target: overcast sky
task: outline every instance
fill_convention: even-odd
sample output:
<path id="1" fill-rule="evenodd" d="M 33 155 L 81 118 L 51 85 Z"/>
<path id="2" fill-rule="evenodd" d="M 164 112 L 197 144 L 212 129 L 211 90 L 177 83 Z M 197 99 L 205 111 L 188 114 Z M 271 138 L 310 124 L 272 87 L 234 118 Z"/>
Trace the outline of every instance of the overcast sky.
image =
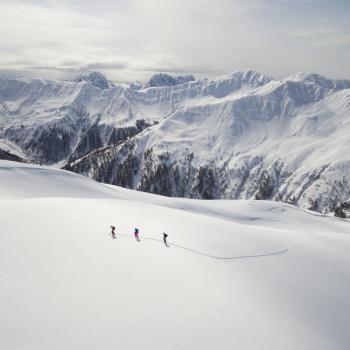
<path id="1" fill-rule="evenodd" d="M 0 0 L 0 73 L 15 73 L 21 75 L 44 76 L 58 78 L 68 78 L 81 72 L 95 70 L 101 71 L 114 81 L 144 80 L 156 72 L 181 73 L 193 73 L 198 76 L 214 76 L 224 74 L 240 69 L 252 69 L 279 79 L 299 71 L 316 72 L 333 78 L 350 78 L 350 0 L 90 0 Z"/>

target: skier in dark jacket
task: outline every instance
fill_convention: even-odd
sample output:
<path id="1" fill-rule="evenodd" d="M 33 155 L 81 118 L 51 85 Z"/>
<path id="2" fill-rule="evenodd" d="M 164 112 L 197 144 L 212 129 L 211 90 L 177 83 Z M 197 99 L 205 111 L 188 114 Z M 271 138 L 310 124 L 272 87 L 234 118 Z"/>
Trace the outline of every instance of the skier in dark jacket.
<path id="1" fill-rule="evenodd" d="M 111 234 L 113 238 L 116 238 L 115 227 L 116 226 L 111 226 Z"/>
<path id="2" fill-rule="evenodd" d="M 135 238 L 138 240 L 139 240 L 139 229 L 137 228 L 135 228 L 134 233 Z"/>
<path id="3" fill-rule="evenodd" d="M 163 240 L 165 245 L 168 246 L 167 239 L 168 235 L 169 234 L 163 233 Z"/>

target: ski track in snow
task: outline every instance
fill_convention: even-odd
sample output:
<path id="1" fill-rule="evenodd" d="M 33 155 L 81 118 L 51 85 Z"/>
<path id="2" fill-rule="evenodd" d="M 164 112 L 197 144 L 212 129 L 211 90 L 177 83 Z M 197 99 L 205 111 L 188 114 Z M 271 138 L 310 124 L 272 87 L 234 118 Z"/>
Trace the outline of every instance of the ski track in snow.
<path id="1" fill-rule="evenodd" d="M 287 243 L 285 242 L 283 243 L 287 246 L 286 247 L 285 249 L 273 252 L 261 254 L 251 255 L 234 256 L 230 257 L 224 257 L 212 255 L 195 249 L 191 248 L 178 244 L 169 242 L 168 244 L 169 246 L 174 247 L 194 253 L 200 255 L 220 260 L 235 260 L 240 259 L 257 258 L 266 257 L 283 254 L 283 253 L 287 253 L 289 251 L 289 247 Z M 163 242 L 163 240 L 150 237 L 148 237 L 140 236 L 140 237 L 139 241 L 146 240 L 150 240 L 159 242 Z M 135 239 L 132 236 L 124 234 L 116 234 L 116 238 L 114 239 L 118 239 L 119 236 L 124 237 L 132 238 Z M 111 234 L 108 235 L 112 236 Z"/>

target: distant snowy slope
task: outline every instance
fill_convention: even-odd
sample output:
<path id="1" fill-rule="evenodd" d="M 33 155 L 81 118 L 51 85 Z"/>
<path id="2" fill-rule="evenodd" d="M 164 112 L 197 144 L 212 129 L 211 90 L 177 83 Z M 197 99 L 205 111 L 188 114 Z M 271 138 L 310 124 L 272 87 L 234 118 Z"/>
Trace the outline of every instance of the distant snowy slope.
<path id="1" fill-rule="evenodd" d="M 350 257 L 349 221 L 312 214 L 291 205 L 265 201 L 207 201 L 168 198 L 100 184 L 75 174 L 49 168 L 4 161 L 0 161 L 0 274 L 1 278 L 0 301 L 0 348 L 8 350 L 61 350 L 87 349 L 170 349 L 226 349 L 347 350 L 350 339 L 348 330 L 350 301 L 348 297 Z M 111 223 L 117 227 L 117 239 L 108 235 Z M 141 240 L 137 243 L 132 234 L 134 227 L 139 227 Z M 168 232 L 169 249 L 161 240 L 161 232 Z"/>
<path id="2" fill-rule="evenodd" d="M 238 71 L 212 80 L 179 79 L 163 75 L 152 77 L 155 83 L 149 88 L 112 84 L 100 72 L 78 77 L 75 82 L 19 79 L 0 79 L 0 137 L 22 149 L 28 160 L 61 165 L 72 171 L 89 176 L 99 181 L 163 195 L 210 199 L 228 198 L 239 199 L 273 199 L 320 211 L 332 211 L 337 204 L 350 198 L 349 156 L 350 110 L 350 81 L 329 79 L 316 74 L 299 73 L 278 81 L 253 71 Z"/>
<path id="3" fill-rule="evenodd" d="M 76 174 L 61 170 L 48 168 L 27 164 L 18 163 L 10 161 L 0 161 L 0 169 L 1 193 L 0 195 L 1 199 L 14 199 L 37 198 L 49 197 L 104 198 L 115 198 L 114 193 L 106 187 L 102 186 L 94 181 Z"/>

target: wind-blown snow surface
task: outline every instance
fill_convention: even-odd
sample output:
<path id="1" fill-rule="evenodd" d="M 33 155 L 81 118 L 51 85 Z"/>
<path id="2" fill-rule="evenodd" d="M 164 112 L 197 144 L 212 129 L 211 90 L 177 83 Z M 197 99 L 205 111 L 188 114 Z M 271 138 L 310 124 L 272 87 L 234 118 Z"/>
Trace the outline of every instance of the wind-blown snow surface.
<path id="1" fill-rule="evenodd" d="M 0 348 L 8 350 L 143 349 L 250 349 L 347 350 L 350 342 L 350 335 L 348 331 L 350 303 L 349 294 L 350 250 L 349 222 L 305 211 L 287 204 L 263 201 L 205 201 L 166 198 L 99 184 L 81 176 L 57 170 L 14 162 L 0 161 L 0 274 L 1 278 L 0 301 Z M 115 240 L 108 234 L 110 224 L 116 225 L 118 236 Z M 162 231 L 169 233 L 169 249 L 160 240 Z M 141 242 L 137 242 L 131 235 L 135 226 L 140 229 Z"/>

